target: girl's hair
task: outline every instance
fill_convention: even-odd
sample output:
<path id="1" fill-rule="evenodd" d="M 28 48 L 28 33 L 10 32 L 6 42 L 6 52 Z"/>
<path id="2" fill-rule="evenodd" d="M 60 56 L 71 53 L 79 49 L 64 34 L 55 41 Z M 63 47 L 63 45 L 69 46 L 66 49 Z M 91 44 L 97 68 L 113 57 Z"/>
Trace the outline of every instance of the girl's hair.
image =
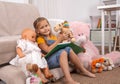
<path id="1" fill-rule="evenodd" d="M 37 33 L 38 27 L 38 23 L 42 21 L 46 20 L 49 25 L 50 25 L 48 20 L 44 17 L 39 17 L 34 21 L 33 25 L 35 29 L 35 31 L 37 34 L 37 36 L 41 35 Z M 51 33 L 50 34 L 51 36 Z"/>
<path id="2" fill-rule="evenodd" d="M 34 21 L 33 25 L 36 30 L 38 27 L 38 23 L 44 20 L 46 20 L 49 25 L 50 25 L 48 21 L 45 17 L 39 17 Z"/>

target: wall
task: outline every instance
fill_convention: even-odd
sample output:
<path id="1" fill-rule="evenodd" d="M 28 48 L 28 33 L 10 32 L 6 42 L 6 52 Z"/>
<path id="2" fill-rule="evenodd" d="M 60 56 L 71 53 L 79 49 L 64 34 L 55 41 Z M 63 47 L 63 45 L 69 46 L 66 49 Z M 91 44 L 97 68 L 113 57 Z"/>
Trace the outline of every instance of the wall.
<path id="1" fill-rule="evenodd" d="M 73 21 L 77 20 L 86 22 L 90 22 L 90 20 L 89 16 L 94 15 L 92 16 L 100 15 L 100 11 L 98 10 L 97 9 L 97 5 L 100 5 L 100 0 L 46 0 L 48 1 L 44 0 L 30 0 L 32 1 L 31 3 L 37 6 L 39 9 L 41 16 L 44 16 L 48 18 L 54 18 L 65 19 L 69 21 Z"/>
<path id="2" fill-rule="evenodd" d="M 11 2 L 22 3 L 28 3 L 29 0 L 0 0 L 1 1 Z"/>
<path id="3" fill-rule="evenodd" d="M 88 16 L 96 16 L 100 15 L 100 11 L 98 9 L 97 11 L 97 6 L 100 5 L 101 0 L 90 0 L 92 1 L 88 0 L 0 0 L 1 1 L 15 2 L 20 3 L 26 3 L 30 2 L 37 7 L 38 7 L 38 8 L 40 12 L 41 16 L 44 16 L 48 18 L 54 18 L 65 19 L 69 21 L 74 21 L 76 20 L 90 23 L 90 17 Z"/>

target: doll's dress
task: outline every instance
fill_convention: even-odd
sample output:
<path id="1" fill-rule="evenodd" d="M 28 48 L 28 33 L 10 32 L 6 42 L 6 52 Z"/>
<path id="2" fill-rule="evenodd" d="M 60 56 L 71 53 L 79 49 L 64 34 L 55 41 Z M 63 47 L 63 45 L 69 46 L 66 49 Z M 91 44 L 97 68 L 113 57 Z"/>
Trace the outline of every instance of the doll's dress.
<path id="1" fill-rule="evenodd" d="M 26 64 L 30 63 L 33 64 L 37 64 L 39 68 L 46 68 L 47 66 L 47 62 L 45 58 L 41 56 L 41 50 L 38 46 L 37 43 L 34 43 L 27 40 L 21 39 L 20 38 L 17 42 L 17 47 L 21 48 L 22 51 L 25 55 L 25 57 L 21 58 L 20 59 L 18 55 L 10 61 L 10 64 L 21 67 L 22 69 L 25 73 L 27 76 Z"/>

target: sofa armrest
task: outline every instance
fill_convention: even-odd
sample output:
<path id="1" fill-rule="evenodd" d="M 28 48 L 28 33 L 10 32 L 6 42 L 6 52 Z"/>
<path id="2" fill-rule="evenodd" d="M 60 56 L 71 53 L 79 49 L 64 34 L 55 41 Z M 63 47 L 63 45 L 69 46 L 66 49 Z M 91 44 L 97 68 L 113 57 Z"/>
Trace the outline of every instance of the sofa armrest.
<path id="1" fill-rule="evenodd" d="M 10 65 L 6 65 L 8 66 L 1 67 L 0 70 L 0 79 L 6 82 L 6 84 L 25 84 L 26 78 L 26 77 L 22 71 L 19 67 L 17 67 Z"/>

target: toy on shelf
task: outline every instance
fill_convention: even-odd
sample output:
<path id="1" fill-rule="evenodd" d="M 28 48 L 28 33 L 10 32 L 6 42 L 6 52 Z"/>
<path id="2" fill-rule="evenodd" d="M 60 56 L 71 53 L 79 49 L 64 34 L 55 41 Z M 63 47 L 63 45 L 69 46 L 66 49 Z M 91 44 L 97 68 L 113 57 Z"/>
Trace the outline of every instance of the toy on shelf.
<path id="1" fill-rule="evenodd" d="M 71 30 L 70 29 L 69 25 L 67 21 L 62 22 L 64 23 L 57 24 L 54 28 L 54 29 L 57 33 L 59 30 L 61 34 L 64 34 L 68 36 L 64 39 L 63 43 L 64 42 L 75 42 L 75 38 L 74 38 Z"/>

